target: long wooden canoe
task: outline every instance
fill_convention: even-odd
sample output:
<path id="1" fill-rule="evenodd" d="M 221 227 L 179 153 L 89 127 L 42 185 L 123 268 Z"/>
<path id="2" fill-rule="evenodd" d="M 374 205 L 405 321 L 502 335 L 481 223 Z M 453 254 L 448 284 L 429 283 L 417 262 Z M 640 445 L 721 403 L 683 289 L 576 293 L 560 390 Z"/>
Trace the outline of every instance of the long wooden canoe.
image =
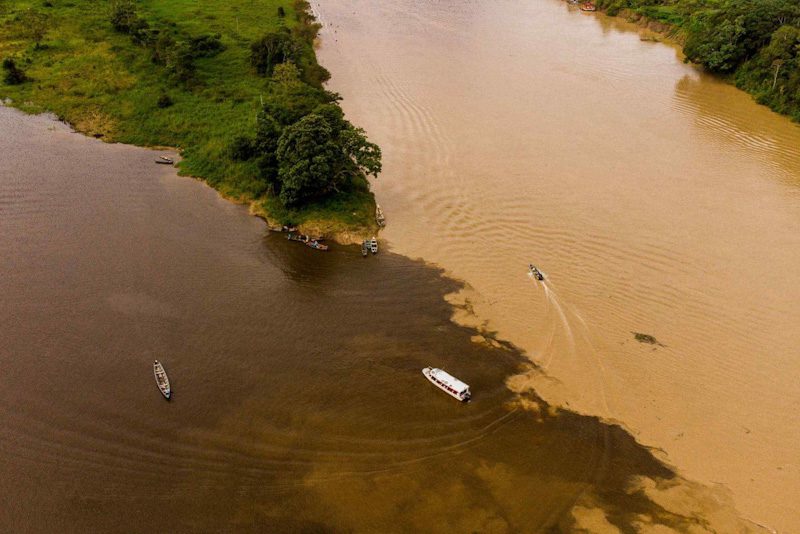
<path id="1" fill-rule="evenodd" d="M 169 400 L 171 395 L 171 390 L 169 380 L 165 370 L 162 364 L 158 360 L 154 360 L 154 374 L 156 381 L 158 387 L 161 392 L 165 398 Z"/>

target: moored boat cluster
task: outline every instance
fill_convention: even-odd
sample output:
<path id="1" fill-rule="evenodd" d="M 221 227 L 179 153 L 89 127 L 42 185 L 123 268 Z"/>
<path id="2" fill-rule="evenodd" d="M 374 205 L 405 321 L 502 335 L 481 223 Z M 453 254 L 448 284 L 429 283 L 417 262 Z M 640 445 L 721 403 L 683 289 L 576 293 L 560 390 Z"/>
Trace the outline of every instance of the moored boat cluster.
<path id="1" fill-rule="evenodd" d="M 313 249 L 323 251 L 327 251 L 329 247 L 321 242 L 324 241 L 324 237 L 320 236 L 316 237 L 312 237 L 304 234 L 289 232 L 287 236 L 287 240 L 300 242 Z"/>
<path id="2" fill-rule="evenodd" d="M 378 242 L 375 236 L 371 239 L 363 240 L 362 243 L 361 252 L 363 257 L 368 257 L 366 256 L 371 252 L 373 255 L 378 253 Z"/>
<path id="3" fill-rule="evenodd" d="M 271 232 L 287 233 L 287 240 L 300 242 L 315 250 L 324 251 L 329 250 L 329 246 L 323 243 L 325 240 L 324 236 L 312 236 L 299 233 L 297 227 L 293 226 L 284 225 L 279 227 L 268 227 Z M 363 257 L 367 257 L 371 252 L 374 256 L 378 251 L 378 239 L 374 236 L 370 239 L 366 239 L 362 241 L 361 252 Z M 375 218 L 377 226 L 382 229 L 386 224 L 386 220 L 380 205 L 376 205 Z"/>

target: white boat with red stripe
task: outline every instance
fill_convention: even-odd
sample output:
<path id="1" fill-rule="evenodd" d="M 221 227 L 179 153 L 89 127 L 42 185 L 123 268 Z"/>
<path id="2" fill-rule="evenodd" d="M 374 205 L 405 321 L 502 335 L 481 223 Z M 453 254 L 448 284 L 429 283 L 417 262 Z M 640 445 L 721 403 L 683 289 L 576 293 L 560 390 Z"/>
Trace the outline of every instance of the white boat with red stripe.
<path id="1" fill-rule="evenodd" d="M 468 385 L 444 371 L 437 368 L 428 367 L 422 370 L 423 375 L 432 383 L 440 389 L 444 391 L 458 400 L 464 402 L 468 402 L 472 396 Z"/>

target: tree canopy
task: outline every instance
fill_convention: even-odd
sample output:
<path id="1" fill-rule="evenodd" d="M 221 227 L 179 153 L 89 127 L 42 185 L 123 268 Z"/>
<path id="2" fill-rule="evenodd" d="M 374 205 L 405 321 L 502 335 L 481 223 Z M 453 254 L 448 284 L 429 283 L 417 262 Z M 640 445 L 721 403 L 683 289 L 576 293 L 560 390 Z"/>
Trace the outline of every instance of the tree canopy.
<path id="1" fill-rule="evenodd" d="M 285 206 L 294 206 L 357 186 L 366 187 L 368 176 L 377 177 L 381 169 L 381 152 L 378 146 L 368 141 L 365 132 L 347 121 L 338 103 L 338 95 L 309 85 L 299 80 L 299 69 L 289 61 L 275 67 L 270 83 L 270 89 L 257 120 L 256 132 L 252 139 L 235 138 L 228 151 L 234 159 L 258 158 L 260 177 L 271 192 L 277 195 Z"/>
<path id="2" fill-rule="evenodd" d="M 381 169 L 381 151 L 376 145 L 368 141 L 364 132 L 346 121 L 337 103 L 322 105 L 285 129 L 279 138 L 276 152 L 281 201 L 287 205 L 295 205 L 306 200 L 321 197 L 344 188 L 355 178 L 364 178 L 368 175 L 377 176 Z"/>

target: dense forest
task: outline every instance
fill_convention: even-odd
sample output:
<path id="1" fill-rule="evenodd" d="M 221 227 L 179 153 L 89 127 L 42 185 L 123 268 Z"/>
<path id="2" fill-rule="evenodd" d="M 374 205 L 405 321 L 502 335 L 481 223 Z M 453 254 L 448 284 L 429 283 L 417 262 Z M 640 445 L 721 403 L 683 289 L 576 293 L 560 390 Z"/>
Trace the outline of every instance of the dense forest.
<path id="1" fill-rule="evenodd" d="M 767 105 L 777 112 L 789 115 L 796 121 L 800 121 L 800 0 L 597 0 L 596 5 L 611 15 L 623 14 L 627 11 L 669 24 L 682 34 L 687 59 L 731 80 L 740 88 L 753 94 L 758 102 Z"/>

